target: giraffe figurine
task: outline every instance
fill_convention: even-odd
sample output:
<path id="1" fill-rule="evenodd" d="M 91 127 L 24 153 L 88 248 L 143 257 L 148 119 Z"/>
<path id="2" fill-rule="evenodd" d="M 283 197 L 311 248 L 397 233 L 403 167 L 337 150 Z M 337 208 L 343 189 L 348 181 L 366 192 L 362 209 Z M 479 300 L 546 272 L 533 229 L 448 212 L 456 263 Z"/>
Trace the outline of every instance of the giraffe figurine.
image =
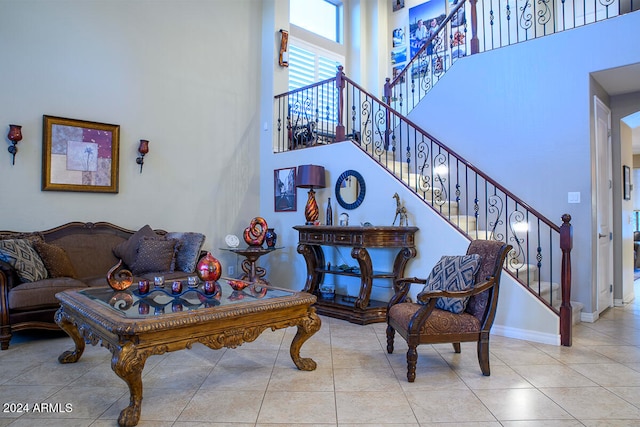
<path id="1" fill-rule="evenodd" d="M 407 213 L 406 209 L 400 201 L 399 195 L 396 192 L 393 197 L 396 201 L 396 214 L 392 225 L 395 225 L 396 219 L 400 218 L 399 219 L 399 226 L 408 226 L 408 222 Z"/>

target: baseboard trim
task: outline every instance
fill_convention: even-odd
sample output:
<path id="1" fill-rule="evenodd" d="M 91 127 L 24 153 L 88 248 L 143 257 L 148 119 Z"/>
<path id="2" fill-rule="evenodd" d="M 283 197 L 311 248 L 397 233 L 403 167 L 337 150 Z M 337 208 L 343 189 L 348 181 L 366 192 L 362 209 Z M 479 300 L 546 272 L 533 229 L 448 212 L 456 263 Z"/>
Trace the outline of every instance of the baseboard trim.
<path id="1" fill-rule="evenodd" d="M 583 322 L 594 323 L 599 318 L 599 314 L 597 312 L 587 313 L 583 311 L 581 313 L 580 320 Z"/>
<path id="2" fill-rule="evenodd" d="M 559 346 L 561 342 L 559 334 L 551 334 L 509 327 L 494 324 L 490 332 L 495 335 L 535 342 L 544 344 L 555 345 Z"/>

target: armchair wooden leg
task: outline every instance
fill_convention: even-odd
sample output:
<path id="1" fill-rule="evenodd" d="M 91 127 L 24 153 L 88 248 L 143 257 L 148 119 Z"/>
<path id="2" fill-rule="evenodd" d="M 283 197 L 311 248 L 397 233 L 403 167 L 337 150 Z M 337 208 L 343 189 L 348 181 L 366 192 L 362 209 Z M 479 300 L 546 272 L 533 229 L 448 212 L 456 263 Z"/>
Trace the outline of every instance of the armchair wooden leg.
<path id="1" fill-rule="evenodd" d="M 461 346 L 459 342 L 457 343 L 452 343 L 454 350 L 455 353 L 461 353 Z"/>
<path id="2" fill-rule="evenodd" d="M 416 375 L 416 371 L 417 357 L 418 357 L 416 345 L 410 345 L 407 354 L 407 376 L 408 382 L 414 382 Z"/>
<path id="3" fill-rule="evenodd" d="M 393 353 L 394 349 L 394 343 L 395 329 L 388 325 L 386 330 L 387 342 L 387 351 L 389 354 Z"/>
<path id="4" fill-rule="evenodd" d="M 12 337 L 11 328 L 10 326 L 2 326 L 4 327 L 0 327 L 0 349 L 3 350 L 7 350 L 9 347 L 10 341 Z"/>
<path id="5" fill-rule="evenodd" d="M 478 342 L 477 350 L 479 363 L 481 370 L 484 376 L 490 376 L 489 351 L 489 338 L 483 339 L 482 337 Z"/>

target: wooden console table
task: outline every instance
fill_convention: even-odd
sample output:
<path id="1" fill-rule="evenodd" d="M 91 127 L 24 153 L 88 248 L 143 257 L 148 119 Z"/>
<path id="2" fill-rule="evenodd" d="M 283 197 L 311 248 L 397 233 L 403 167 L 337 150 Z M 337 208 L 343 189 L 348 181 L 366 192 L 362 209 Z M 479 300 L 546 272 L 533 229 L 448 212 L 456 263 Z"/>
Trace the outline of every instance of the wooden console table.
<path id="1" fill-rule="evenodd" d="M 319 296 L 316 305 L 318 313 L 360 324 L 366 324 L 386 321 L 386 311 L 387 303 L 370 299 L 373 279 L 383 278 L 392 280 L 403 276 L 406 263 L 416 255 L 415 240 L 416 227 L 374 226 L 363 227 L 357 226 L 305 226 L 293 226 L 299 233 L 299 243 L 296 251 L 304 256 L 307 268 L 307 278 L 303 291 Z M 319 287 L 323 283 L 325 274 L 360 277 L 361 281 L 359 295 L 355 298 L 337 294 L 331 299 L 321 297 Z M 326 264 L 323 246 L 341 246 L 352 247 L 351 257 L 358 261 L 359 269 L 345 270 Z M 367 248 L 398 248 L 392 272 L 381 272 L 373 270 L 372 262 Z"/>

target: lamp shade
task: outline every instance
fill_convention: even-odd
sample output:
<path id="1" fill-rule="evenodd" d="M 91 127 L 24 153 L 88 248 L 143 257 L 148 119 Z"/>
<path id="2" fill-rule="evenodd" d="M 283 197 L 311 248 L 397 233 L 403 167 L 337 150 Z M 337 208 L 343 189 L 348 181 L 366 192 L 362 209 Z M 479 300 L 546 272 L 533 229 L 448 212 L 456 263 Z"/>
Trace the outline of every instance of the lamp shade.
<path id="1" fill-rule="evenodd" d="M 296 187 L 305 188 L 322 188 L 326 187 L 325 176 L 325 170 L 323 166 L 313 165 L 300 165 L 297 169 L 296 183 Z"/>

